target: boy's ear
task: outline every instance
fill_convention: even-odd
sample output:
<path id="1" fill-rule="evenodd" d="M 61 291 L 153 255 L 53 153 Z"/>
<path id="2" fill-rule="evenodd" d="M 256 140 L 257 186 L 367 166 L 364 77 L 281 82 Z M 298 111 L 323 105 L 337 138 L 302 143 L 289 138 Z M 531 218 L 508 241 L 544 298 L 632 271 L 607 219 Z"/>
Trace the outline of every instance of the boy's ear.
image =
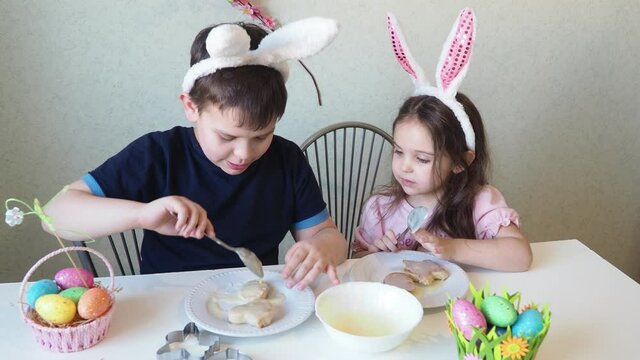
<path id="1" fill-rule="evenodd" d="M 199 114 L 198 109 L 196 105 L 192 100 L 189 94 L 183 91 L 180 95 L 180 99 L 183 105 L 183 107 L 187 120 L 192 123 L 196 123 L 199 118 Z"/>
<path id="2" fill-rule="evenodd" d="M 464 155 L 465 163 L 466 161 L 467 166 L 470 166 L 471 164 L 475 159 L 475 152 L 471 150 L 467 150 Z M 463 167 L 459 165 L 453 169 L 454 174 L 458 174 L 464 170 L 464 167 Z"/>

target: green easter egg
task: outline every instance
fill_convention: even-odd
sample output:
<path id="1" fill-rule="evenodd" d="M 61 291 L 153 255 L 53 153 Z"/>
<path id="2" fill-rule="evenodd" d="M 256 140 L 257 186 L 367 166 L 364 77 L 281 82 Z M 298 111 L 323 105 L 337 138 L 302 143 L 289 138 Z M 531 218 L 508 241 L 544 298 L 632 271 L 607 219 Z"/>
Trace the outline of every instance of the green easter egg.
<path id="1" fill-rule="evenodd" d="M 500 296 L 495 295 L 485 298 L 483 301 L 480 308 L 487 321 L 494 325 L 501 327 L 506 327 L 515 323 L 518 317 L 517 312 L 511 302 Z"/>
<path id="2" fill-rule="evenodd" d="M 63 290 L 58 294 L 70 300 L 71 300 L 77 305 L 80 298 L 88 289 L 83 287 L 74 287 Z"/>

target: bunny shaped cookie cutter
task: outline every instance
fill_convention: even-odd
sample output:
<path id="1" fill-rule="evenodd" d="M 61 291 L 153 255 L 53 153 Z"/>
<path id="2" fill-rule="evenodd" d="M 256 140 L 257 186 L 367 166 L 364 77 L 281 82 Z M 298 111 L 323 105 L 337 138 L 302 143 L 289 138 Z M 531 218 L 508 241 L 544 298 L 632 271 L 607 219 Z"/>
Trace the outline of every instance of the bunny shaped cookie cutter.
<path id="1" fill-rule="evenodd" d="M 287 60 L 299 60 L 317 53 L 323 49 L 334 40 L 338 32 L 338 26 L 336 21 L 332 19 L 313 17 L 292 22 L 266 35 L 255 50 L 250 50 L 250 37 L 241 26 L 234 24 L 222 24 L 211 29 L 206 40 L 206 48 L 210 57 L 195 64 L 188 70 L 183 81 L 182 88 L 183 92 L 190 92 L 196 80 L 202 77 L 212 74 L 220 69 L 250 65 L 261 65 L 273 68 L 281 72 L 285 81 L 289 78 Z"/>
<path id="2" fill-rule="evenodd" d="M 390 13 L 387 14 L 387 25 L 396 59 L 402 67 L 412 78 L 415 88 L 414 95 L 427 95 L 436 97 L 452 110 L 463 130 L 467 147 L 470 150 L 475 151 L 475 133 L 468 117 L 462 105 L 456 99 L 456 95 L 462 81 L 466 75 L 476 34 L 476 22 L 474 13 L 471 8 L 464 8 L 460 12 L 443 47 L 436 70 L 436 86 L 432 86 L 427 79 L 423 70 L 413 58 L 398 22 L 394 15 Z"/>

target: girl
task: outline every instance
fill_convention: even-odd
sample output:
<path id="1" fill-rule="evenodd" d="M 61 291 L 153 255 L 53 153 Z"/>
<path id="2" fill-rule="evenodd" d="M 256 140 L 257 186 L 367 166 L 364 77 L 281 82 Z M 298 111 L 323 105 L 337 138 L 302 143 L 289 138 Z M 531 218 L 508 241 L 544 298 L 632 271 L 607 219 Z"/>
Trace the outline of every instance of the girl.
<path id="1" fill-rule="evenodd" d="M 431 87 L 413 61 L 395 20 L 390 14 L 388 22 L 397 57 L 407 72 L 414 75 L 417 95 L 407 99 L 400 109 L 393 125 L 394 148 L 392 162 L 393 180 L 365 203 L 360 225 L 356 231 L 354 249 L 357 257 L 369 252 L 409 249 L 430 252 L 441 259 L 503 271 L 526 271 L 531 264 L 532 256 L 528 241 L 519 229 L 519 218 L 516 211 L 508 207 L 501 193 L 486 182 L 489 159 L 481 116 L 471 100 L 456 91 L 466 71 L 475 29 L 473 12 L 464 8 L 445 49 L 446 54 L 458 54 L 457 47 L 468 48 L 468 53 L 457 58 L 440 58 L 438 87 Z M 415 206 L 423 206 L 431 210 L 426 227 L 412 234 L 397 238 L 406 228 L 408 214 Z M 466 30 L 466 41 L 460 45 L 458 33 Z"/>

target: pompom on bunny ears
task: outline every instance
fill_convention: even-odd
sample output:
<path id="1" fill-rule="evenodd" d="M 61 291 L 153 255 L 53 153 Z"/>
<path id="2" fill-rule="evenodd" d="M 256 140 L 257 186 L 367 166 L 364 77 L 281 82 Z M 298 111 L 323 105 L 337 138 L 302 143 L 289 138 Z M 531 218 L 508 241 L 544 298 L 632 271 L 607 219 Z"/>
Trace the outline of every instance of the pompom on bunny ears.
<path id="1" fill-rule="evenodd" d="M 457 101 L 455 97 L 462 81 L 467 73 L 468 67 L 476 32 L 476 20 L 472 9 L 464 8 L 460 13 L 443 47 L 436 70 L 436 86 L 431 86 L 422 69 L 417 63 L 412 56 L 397 20 L 393 14 L 387 13 L 387 24 L 396 59 L 407 73 L 412 77 L 415 87 L 414 95 L 425 95 L 434 96 L 451 109 L 459 122 L 464 133 L 467 147 L 470 150 L 475 151 L 475 133 L 463 106 Z"/>
<path id="2" fill-rule="evenodd" d="M 316 54 L 334 40 L 338 32 L 338 26 L 336 21 L 331 19 L 315 17 L 305 19 L 290 23 L 265 36 L 256 50 L 250 50 L 250 37 L 241 26 L 233 24 L 222 24 L 211 29 L 206 40 L 206 48 L 210 57 L 195 64 L 187 71 L 182 86 L 182 90 L 187 93 L 191 91 L 197 79 L 212 74 L 220 69 L 250 65 L 261 65 L 273 68 L 281 72 L 285 81 L 289 78 L 287 60 L 298 60 Z"/>

